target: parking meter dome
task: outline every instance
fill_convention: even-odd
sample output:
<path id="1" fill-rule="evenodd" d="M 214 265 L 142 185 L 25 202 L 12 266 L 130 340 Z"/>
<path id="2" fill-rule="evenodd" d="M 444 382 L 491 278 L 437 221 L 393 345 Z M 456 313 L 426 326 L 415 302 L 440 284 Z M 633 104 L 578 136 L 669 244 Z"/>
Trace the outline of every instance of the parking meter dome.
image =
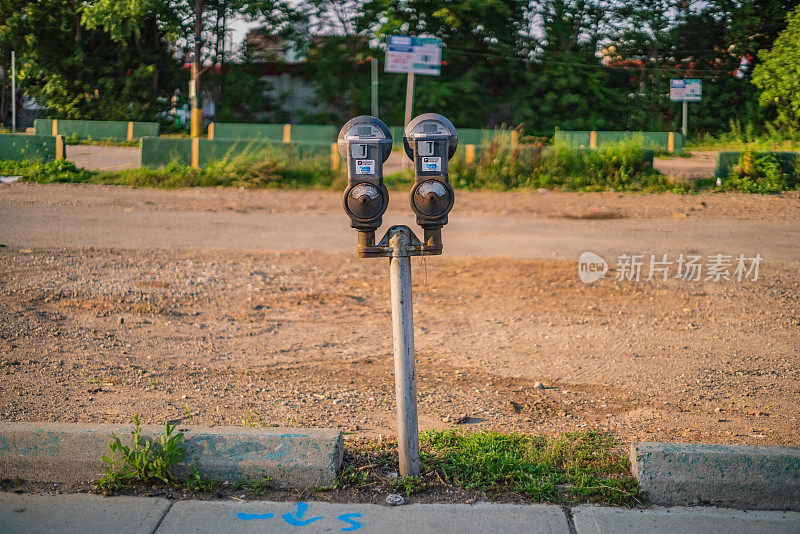
<path id="1" fill-rule="evenodd" d="M 430 180 L 420 183 L 413 193 L 412 198 L 414 205 L 419 212 L 429 217 L 438 217 L 445 214 L 448 209 L 451 205 L 451 197 L 449 191 L 441 182 Z"/>
<path id="2" fill-rule="evenodd" d="M 364 220 L 370 220 L 380 215 L 384 204 L 383 196 L 381 190 L 374 185 L 367 183 L 362 183 L 355 186 L 348 192 L 346 202 L 348 210 L 354 217 Z"/>

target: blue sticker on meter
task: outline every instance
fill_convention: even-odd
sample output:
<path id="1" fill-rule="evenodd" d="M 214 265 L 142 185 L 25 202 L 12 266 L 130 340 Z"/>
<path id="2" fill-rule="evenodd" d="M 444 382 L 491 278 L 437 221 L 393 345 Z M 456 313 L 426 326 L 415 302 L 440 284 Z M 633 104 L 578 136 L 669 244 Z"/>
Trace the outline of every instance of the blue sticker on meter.
<path id="1" fill-rule="evenodd" d="M 422 171 L 428 171 L 441 172 L 441 157 L 422 157 Z"/>
<path id="2" fill-rule="evenodd" d="M 375 160 L 356 160 L 356 174 L 366 174 L 370 175 L 375 174 Z"/>

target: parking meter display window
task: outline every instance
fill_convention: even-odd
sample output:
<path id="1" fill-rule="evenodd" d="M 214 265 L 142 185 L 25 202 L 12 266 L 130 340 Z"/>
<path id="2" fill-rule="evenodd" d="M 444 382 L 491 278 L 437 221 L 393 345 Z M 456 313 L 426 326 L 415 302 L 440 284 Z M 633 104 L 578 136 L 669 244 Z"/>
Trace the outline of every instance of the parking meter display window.
<path id="1" fill-rule="evenodd" d="M 450 137 L 451 133 L 445 125 L 437 121 L 431 120 L 425 120 L 416 125 L 412 130 L 411 136 L 415 138 L 421 138 L 427 135 L 445 135 Z"/>

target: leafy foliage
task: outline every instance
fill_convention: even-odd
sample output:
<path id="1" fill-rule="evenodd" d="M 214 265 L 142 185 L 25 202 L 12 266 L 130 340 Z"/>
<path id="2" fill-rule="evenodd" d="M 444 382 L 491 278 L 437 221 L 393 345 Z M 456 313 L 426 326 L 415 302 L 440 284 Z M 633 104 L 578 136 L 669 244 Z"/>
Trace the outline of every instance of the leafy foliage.
<path id="1" fill-rule="evenodd" d="M 767 153 L 760 154 L 748 151 L 742 154 L 738 164 L 730 171 L 729 175 L 722 185 L 727 189 L 750 193 L 769 194 L 797 188 L 800 170 L 795 159 L 792 171 L 787 173 L 787 170 L 775 154 Z"/>
<path id="2" fill-rule="evenodd" d="M 762 105 L 769 106 L 774 106 L 778 114 L 778 121 L 784 125 L 795 128 L 800 120 L 800 6 L 787 16 L 788 26 L 774 42 L 772 50 L 762 50 L 759 54 L 762 63 L 756 67 L 753 76 L 753 81 L 762 91 L 759 100 Z"/>

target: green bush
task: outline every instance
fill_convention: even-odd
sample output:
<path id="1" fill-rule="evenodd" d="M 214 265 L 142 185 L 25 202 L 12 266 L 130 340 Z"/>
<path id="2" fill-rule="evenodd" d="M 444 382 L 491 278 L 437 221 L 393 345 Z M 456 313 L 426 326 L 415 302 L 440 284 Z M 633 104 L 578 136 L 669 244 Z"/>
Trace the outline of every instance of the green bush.
<path id="1" fill-rule="evenodd" d="M 36 160 L 24 160 L 20 161 L 8 160 L 0 160 L 0 175 L 9 176 L 22 176 L 23 181 L 42 183 L 78 183 L 91 181 L 93 173 L 76 167 L 74 163 L 66 160 L 57 160 L 46 163 Z"/>
<path id="2" fill-rule="evenodd" d="M 679 189 L 684 186 L 673 184 L 665 177 L 652 168 L 652 152 L 643 148 L 643 141 L 635 137 L 625 138 L 616 143 L 604 145 L 594 151 L 572 147 L 568 142 L 558 140 L 551 146 L 513 144 L 509 136 L 495 136 L 484 143 L 478 164 L 470 167 L 460 155 L 455 158 L 450 163 L 451 179 L 454 186 L 463 188 L 507 190 L 525 188 L 553 188 L 567 190 L 594 191 L 658 191 Z"/>
<path id="3" fill-rule="evenodd" d="M 173 162 L 160 169 L 141 168 L 118 171 L 91 171 L 77 168 L 72 162 L 61 160 L 48 163 L 37 161 L 0 161 L 0 175 L 22 176 L 23 181 L 42 183 L 88 183 L 174 189 L 175 188 L 203 186 L 208 187 L 223 186 L 256 188 L 260 187 L 281 188 L 322 188 L 343 187 L 344 183 L 339 174 L 329 169 L 329 162 L 326 157 L 305 158 L 292 158 L 279 148 L 246 152 L 234 157 L 226 156 L 198 170 L 182 163 Z"/>
<path id="4" fill-rule="evenodd" d="M 798 184 L 798 169 L 796 165 L 789 173 L 775 153 L 755 153 L 750 150 L 742 154 L 737 165 L 731 169 L 726 180 L 721 184 L 724 189 L 748 193 L 771 194 L 791 189 L 796 189 Z"/>

